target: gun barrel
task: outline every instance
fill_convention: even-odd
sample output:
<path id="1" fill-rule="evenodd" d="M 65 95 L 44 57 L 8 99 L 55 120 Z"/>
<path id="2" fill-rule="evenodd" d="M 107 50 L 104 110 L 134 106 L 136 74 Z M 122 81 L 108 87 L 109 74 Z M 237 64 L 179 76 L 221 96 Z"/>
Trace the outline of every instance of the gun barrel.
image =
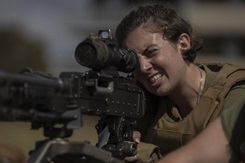
<path id="1" fill-rule="evenodd" d="M 57 78 L 53 80 L 47 79 L 49 78 L 40 77 L 36 78 L 38 77 L 29 76 L 21 74 L 10 74 L 3 72 L 0 71 L 0 88 L 5 85 L 9 84 L 14 85 L 21 85 L 25 84 L 26 86 L 29 85 L 41 85 L 44 87 L 54 88 L 55 90 L 60 91 L 64 89 L 64 85 L 62 80 Z"/>

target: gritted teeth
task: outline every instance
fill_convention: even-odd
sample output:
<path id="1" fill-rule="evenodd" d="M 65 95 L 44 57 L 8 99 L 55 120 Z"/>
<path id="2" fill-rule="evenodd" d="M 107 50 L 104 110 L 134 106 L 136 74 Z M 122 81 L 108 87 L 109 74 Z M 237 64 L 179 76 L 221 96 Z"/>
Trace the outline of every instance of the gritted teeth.
<path id="1" fill-rule="evenodd" d="M 162 74 L 159 73 L 155 75 L 150 78 L 149 77 L 149 81 L 153 84 L 154 83 L 162 77 Z"/>

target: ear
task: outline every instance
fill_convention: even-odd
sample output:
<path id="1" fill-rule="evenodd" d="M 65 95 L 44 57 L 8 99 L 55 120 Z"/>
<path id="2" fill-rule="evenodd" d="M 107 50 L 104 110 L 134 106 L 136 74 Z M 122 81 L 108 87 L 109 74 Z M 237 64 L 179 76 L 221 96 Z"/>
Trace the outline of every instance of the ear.
<path id="1" fill-rule="evenodd" d="M 183 54 L 183 51 L 185 51 L 189 49 L 190 47 L 190 38 L 188 34 L 184 33 L 182 33 L 179 38 L 178 45 L 179 48 L 181 53 Z"/>

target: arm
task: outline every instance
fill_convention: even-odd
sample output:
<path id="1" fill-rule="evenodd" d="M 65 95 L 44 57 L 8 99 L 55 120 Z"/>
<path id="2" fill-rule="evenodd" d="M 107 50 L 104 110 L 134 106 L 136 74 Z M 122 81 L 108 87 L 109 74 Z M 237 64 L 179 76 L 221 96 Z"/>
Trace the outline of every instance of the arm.
<path id="1" fill-rule="evenodd" d="M 174 151 L 162 158 L 159 162 L 160 163 L 197 163 L 195 162 L 202 163 L 227 163 L 230 161 L 232 154 L 231 149 L 230 151 L 229 143 L 223 130 L 222 124 L 221 122 L 221 118 L 219 117 L 213 122 L 202 132 L 199 135 L 186 145 Z"/>

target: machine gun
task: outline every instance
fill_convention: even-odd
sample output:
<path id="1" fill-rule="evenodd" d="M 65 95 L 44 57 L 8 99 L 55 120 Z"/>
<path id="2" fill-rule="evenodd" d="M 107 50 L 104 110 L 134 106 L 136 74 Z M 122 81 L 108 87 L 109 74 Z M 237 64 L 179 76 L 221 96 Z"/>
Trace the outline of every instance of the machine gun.
<path id="1" fill-rule="evenodd" d="M 136 151 L 135 145 L 124 143 L 132 139 L 132 133 L 136 118 L 141 118 L 144 114 L 144 93 L 135 83 L 130 77 L 123 77 L 118 74 L 119 69 L 115 66 L 119 63 L 124 65 L 124 72 L 132 71 L 136 66 L 135 58 L 131 61 L 133 53 L 126 50 L 118 49 L 114 44 L 110 44 L 100 37 L 95 39 L 101 45 L 106 46 L 108 57 L 104 63 L 100 68 L 93 67 L 92 70 L 83 73 L 77 72 L 61 72 L 58 78 L 49 74 L 41 72 L 35 72 L 30 69 L 24 69 L 18 74 L 11 74 L 0 71 L 0 120 L 5 121 L 26 121 L 31 122 L 32 129 L 38 129 L 43 128 L 44 134 L 47 140 L 37 142 L 36 147 L 32 153 L 28 163 L 47 163 L 80 162 L 117 163 L 121 162 L 119 158 L 134 155 Z M 99 139 L 97 148 L 85 142 L 70 142 L 65 139 L 72 135 L 73 130 L 82 126 L 82 114 L 99 115 L 101 119 L 97 126 L 98 134 L 103 135 L 103 139 Z M 85 51 L 87 56 L 92 54 L 86 48 L 94 48 L 94 42 L 91 42 L 87 39 L 79 44 L 76 50 L 76 57 Z M 98 45 L 94 50 L 101 52 Z M 107 134 L 103 134 L 105 130 L 107 128 Z M 82 47 L 82 52 L 80 47 L 85 45 L 88 47 Z"/>

